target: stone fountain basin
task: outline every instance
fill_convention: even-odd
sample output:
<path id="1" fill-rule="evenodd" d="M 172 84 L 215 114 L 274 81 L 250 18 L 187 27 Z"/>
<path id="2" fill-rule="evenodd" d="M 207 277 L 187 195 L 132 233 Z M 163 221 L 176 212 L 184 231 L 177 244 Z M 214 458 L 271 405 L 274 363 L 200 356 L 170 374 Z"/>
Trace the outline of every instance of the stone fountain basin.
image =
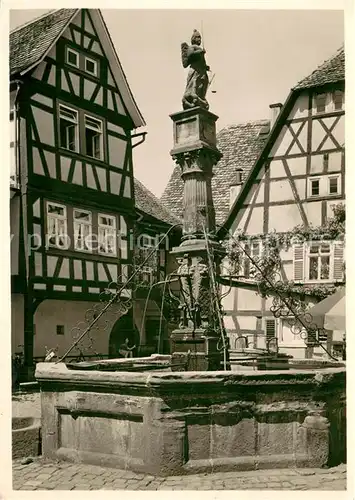
<path id="1" fill-rule="evenodd" d="M 41 388 L 43 454 L 45 458 L 70 460 L 74 462 L 96 464 L 163 476 L 202 472 L 248 470 L 268 468 L 321 467 L 345 462 L 345 368 L 327 368 L 323 370 L 287 370 L 256 372 L 164 372 L 154 371 L 142 372 L 71 370 L 63 363 L 39 363 L 36 370 L 36 376 Z"/>
<path id="2" fill-rule="evenodd" d="M 37 456 L 41 454 L 41 420 L 33 417 L 12 417 L 12 458 L 15 459 Z"/>
<path id="3" fill-rule="evenodd" d="M 83 370 L 112 371 L 129 371 L 168 370 L 170 371 L 171 367 L 171 355 L 153 354 L 149 357 L 133 358 L 123 358 L 89 361 L 66 363 L 66 366 L 71 370 Z"/>

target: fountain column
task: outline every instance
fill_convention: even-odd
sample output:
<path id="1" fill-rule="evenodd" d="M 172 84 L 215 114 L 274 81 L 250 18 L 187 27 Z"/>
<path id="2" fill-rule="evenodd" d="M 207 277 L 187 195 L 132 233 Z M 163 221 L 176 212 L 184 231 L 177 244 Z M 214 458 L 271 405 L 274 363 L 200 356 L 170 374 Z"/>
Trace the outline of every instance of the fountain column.
<path id="1" fill-rule="evenodd" d="M 217 313 L 213 279 L 211 272 L 217 277 L 224 253 L 215 236 L 215 213 L 211 185 L 214 167 L 222 156 L 216 145 L 216 121 L 218 117 L 202 107 L 194 107 L 170 115 L 174 125 L 174 146 L 170 153 L 175 162 L 181 169 L 181 176 L 184 183 L 183 206 L 183 232 L 182 243 L 171 252 L 177 259 L 179 266 L 177 273 L 180 279 L 182 304 L 179 328 L 172 332 L 171 339 L 172 365 L 176 365 L 176 370 L 181 370 L 184 363 L 189 371 L 222 370 L 223 351 L 219 319 Z"/>

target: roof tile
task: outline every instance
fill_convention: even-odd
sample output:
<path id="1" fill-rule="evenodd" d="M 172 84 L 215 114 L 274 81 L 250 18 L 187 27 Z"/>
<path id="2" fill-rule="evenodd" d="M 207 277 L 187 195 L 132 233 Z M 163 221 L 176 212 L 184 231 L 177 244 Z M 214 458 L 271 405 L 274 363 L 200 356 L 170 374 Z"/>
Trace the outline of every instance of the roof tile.
<path id="1" fill-rule="evenodd" d="M 229 213 L 230 186 L 236 184 L 237 170 L 242 169 L 244 178 L 247 175 L 260 153 L 269 134 L 261 133 L 269 130 L 269 122 L 267 119 L 243 124 L 233 125 L 222 129 L 217 135 L 217 144 L 223 156 L 214 169 L 214 176 L 212 179 L 212 190 L 216 215 L 216 221 L 217 225 L 221 225 Z M 183 182 L 180 175 L 180 167 L 176 166 L 161 198 L 161 202 L 176 216 L 181 218 L 183 210 Z"/>
<path id="2" fill-rule="evenodd" d="M 78 9 L 59 9 L 39 18 L 16 29 L 10 33 L 10 75 L 12 76 L 25 70 L 40 60 L 50 48 L 53 43 Z"/>
<path id="3" fill-rule="evenodd" d="M 136 209 L 148 215 L 166 223 L 174 225 L 175 224 L 181 223 L 181 220 L 177 217 L 163 205 L 161 201 L 146 188 L 139 180 L 135 178 L 134 181 L 135 197 L 135 201 Z"/>
<path id="4" fill-rule="evenodd" d="M 342 80 L 345 80 L 345 57 L 344 46 L 337 50 L 337 53 L 327 60 L 325 61 L 308 76 L 299 82 L 294 88 L 294 90 L 303 89 L 312 87 L 316 86 L 320 86 L 331 83 L 335 83 Z"/>

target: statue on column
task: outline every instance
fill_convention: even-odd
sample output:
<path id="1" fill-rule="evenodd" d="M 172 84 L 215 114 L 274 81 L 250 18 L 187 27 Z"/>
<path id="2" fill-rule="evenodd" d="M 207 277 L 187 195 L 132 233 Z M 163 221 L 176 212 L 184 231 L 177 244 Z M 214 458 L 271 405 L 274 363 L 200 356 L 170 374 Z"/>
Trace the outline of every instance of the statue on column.
<path id="1" fill-rule="evenodd" d="M 184 68 L 190 66 L 185 90 L 182 101 L 183 107 L 184 110 L 196 107 L 201 107 L 205 109 L 209 109 L 209 104 L 205 98 L 209 82 L 207 72 L 209 68 L 206 63 L 205 58 L 205 49 L 201 45 L 201 34 L 196 30 L 194 30 L 191 39 L 191 45 L 189 45 L 185 42 L 181 44 L 182 63 Z"/>

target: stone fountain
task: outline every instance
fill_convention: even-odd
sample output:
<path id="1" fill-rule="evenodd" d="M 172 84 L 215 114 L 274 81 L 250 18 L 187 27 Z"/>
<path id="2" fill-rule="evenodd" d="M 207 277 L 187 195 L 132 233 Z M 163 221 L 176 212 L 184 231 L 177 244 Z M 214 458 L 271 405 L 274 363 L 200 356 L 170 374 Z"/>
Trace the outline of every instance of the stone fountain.
<path id="1" fill-rule="evenodd" d="M 223 252 L 215 236 L 215 222 L 211 183 L 213 169 L 221 155 L 216 146 L 216 116 L 208 110 L 206 95 L 208 84 L 207 67 L 199 33 L 195 31 L 190 44 L 182 44 L 182 59 L 184 67 L 190 66 L 183 102 L 183 110 L 171 115 L 174 129 L 174 144 L 171 154 L 180 167 L 184 184 L 183 243 L 172 251 L 179 263 L 177 274 L 180 280 L 183 299 L 180 326 L 171 335 L 172 355 L 140 359 L 100 361 L 96 367 L 61 363 L 41 363 L 37 365 L 36 376 L 41 388 L 42 434 L 43 457 L 104 465 L 157 475 L 173 475 L 203 472 L 292 467 L 321 467 L 345 462 L 345 367 L 316 370 L 226 371 L 227 344 L 224 340 L 216 296 L 215 282 Z"/>

